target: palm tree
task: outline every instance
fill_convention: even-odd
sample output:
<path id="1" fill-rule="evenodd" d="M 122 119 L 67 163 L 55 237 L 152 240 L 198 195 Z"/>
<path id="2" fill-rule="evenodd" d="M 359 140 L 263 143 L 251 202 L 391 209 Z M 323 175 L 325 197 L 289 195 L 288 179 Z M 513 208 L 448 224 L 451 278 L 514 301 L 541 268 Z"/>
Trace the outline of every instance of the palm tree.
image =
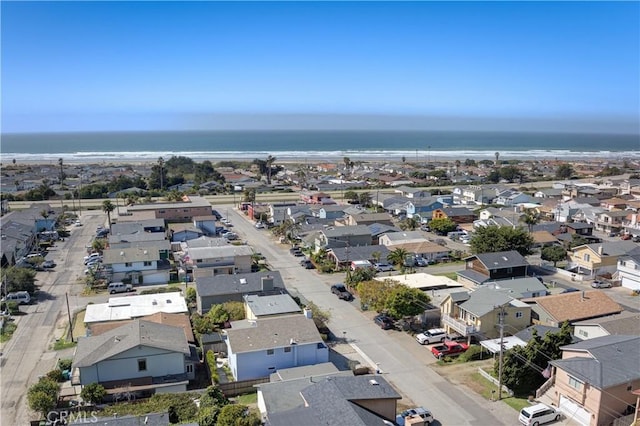
<path id="1" fill-rule="evenodd" d="M 115 211 L 115 206 L 112 204 L 110 200 L 104 200 L 102 204 L 102 208 L 103 212 L 107 213 L 109 226 L 110 232 L 111 230 L 111 212 Z"/>
<path id="2" fill-rule="evenodd" d="M 271 183 L 272 164 L 276 161 L 276 158 L 270 155 L 269 155 L 266 160 L 267 174 L 267 184 L 270 185 Z"/>
<path id="3" fill-rule="evenodd" d="M 499 165 L 499 154 L 500 156 L 499 152 L 496 152 L 494 153 L 495 157 L 496 161 L 495 162 L 497 168 Z"/>
<path id="4" fill-rule="evenodd" d="M 531 232 L 533 225 L 537 224 L 540 220 L 540 216 L 538 212 L 534 209 L 527 209 L 525 213 L 519 220 L 528 225 L 528 231 Z"/>
<path id="5" fill-rule="evenodd" d="M 164 165 L 164 161 L 163 157 L 159 157 L 158 159 L 158 163 L 160 174 L 160 189 L 162 192 L 163 188 L 164 182 L 163 176 L 164 172 L 163 171 Z"/>
<path id="6" fill-rule="evenodd" d="M 64 174 L 63 164 L 63 160 L 64 159 L 60 158 L 58 159 L 58 163 L 60 167 L 60 183 L 61 187 L 62 187 L 64 183 L 64 179 L 65 175 Z"/>
<path id="7" fill-rule="evenodd" d="M 390 262 L 395 265 L 402 266 L 404 263 L 404 261 L 408 254 L 407 250 L 406 250 L 402 248 L 398 248 L 389 253 L 386 259 Z"/>

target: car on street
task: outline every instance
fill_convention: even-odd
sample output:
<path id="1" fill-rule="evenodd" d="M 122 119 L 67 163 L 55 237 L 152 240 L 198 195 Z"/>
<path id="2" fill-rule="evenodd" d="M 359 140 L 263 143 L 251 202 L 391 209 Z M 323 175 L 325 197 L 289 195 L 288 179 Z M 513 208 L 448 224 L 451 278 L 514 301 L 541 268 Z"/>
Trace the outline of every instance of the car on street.
<path id="1" fill-rule="evenodd" d="M 353 296 L 346 288 L 344 284 L 340 283 L 331 286 L 331 291 L 332 293 L 337 295 L 339 299 L 349 301 L 353 300 Z"/>
<path id="2" fill-rule="evenodd" d="M 82 225 L 82 223 L 78 220 L 77 219 L 74 223 L 75 226 L 77 227 L 81 227 Z"/>
<path id="3" fill-rule="evenodd" d="M 49 269 L 54 268 L 56 265 L 56 263 L 51 260 L 47 260 L 43 262 L 41 266 L 42 268 Z"/>
<path id="4" fill-rule="evenodd" d="M 304 256 L 304 254 L 300 248 L 298 247 L 294 247 L 289 250 L 291 254 L 295 256 L 296 257 Z"/>
<path id="5" fill-rule="evenodd" d="M 396 416 L 396 423 L 400 426 L 404 426 L 407 418 L 415 419 L 420 418 L 423 422 L 418 424 L 430 424 L 434 421 L 432 413 L 428 410 L 422 407 L 417 407 L 402 411 L 401 413 Z M 417 424 L 412 422 L 411 424 Z"/>
<path id="6" fill-rule="evenodd" d="M 599 280 L 595 280 L 591 283 L 591 287 L 594 288 L 610 288 L 612 287 L 611 283 L 604 281 Z"/>
<path id="7" fill-rule="evenodd" d="M 394 270 L 393 266 L 387 263 L 375 263 L 374 266 L 377 272 L 385 272 L 394 271 Z"/>
<path id="8" fill-rule="evenodd" d="M 391 329 L 395 328 L 395 324 L 393 319 L 390 317 L 384 314 L 380 314 L 374 317 L 374 322 L 378 325 L 384 330 Z"/>
<path id="9" fill-rule="evenodd" d="M 566 288 L 560 293 L 562 294 L 574 292 L 576 292 L 581 291 L 577 288 Z"/>
<path id="10" fill-rule="evenodd" d="M 301 261 L 300 264 L 302 266 L 306 269 L 315 269 L 315 267 L 313 263 L 312 263 L 310 259 L 305 259 Z"/>
<path id="11" fill-rule="evenodd" d="M 255 224 L 255 228 L 258 229 L 264 229 L 265 227 L 264 223 L 262 222 L 258 222 Z"/>
<path id="12" fill-rule="evenodd" d="M 439 345 L 435 346 L 431 348 L 431 352 L 436 358 L 441 359 L 446 356 L 451 356 L 458 355 L 468 350 L 469 346 L 465 343 L 461 343 L 446 341 Z"/>

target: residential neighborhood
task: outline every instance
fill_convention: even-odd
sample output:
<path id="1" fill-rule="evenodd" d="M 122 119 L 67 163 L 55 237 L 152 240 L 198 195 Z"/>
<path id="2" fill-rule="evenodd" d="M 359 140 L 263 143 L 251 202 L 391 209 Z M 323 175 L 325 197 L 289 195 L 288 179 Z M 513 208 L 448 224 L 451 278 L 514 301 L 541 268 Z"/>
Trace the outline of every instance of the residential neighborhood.
<path id="1" fill-rule="evenodd" d="M 334 184 L 319 166 L 302 181 L 284 164 L 275 168 L 268 184 L 258 169 L 220 168 L 241 194 L 221 195 L 170 191 L 143 198 L 111 192 L 91 209 L 89 200 L 67 199 L 7 204 L 2 219 L 2 384 L 3 414 L 9 423 L 50 421 L 50 414 L 93 412 L 99 418 L 141 415 L 126 407 L 162 400 L 164 394 L 181 395 L 192 410 L 176 413 L 172 404 L 146 412 L 161 424 L 204 424 L 212 394 L 225 397 L 215 408 L 246 406 L 243 417 L 265 425 L 324 424 L 514 424 L 521 410 L 543 403 L 558 413 L 559 424 L 596 426 L 614 424 L 631 425 L 640 391 L 640 211 L 640 178 L 601 178 L 597 184 L 553 179 L 547 189 L 482 182 L 481 177 L 491 171 L 478 166 L 459 167 L 451 177 L 478 176 L 472 183 L 438 186 L 436 181 L 411 181 L 410 166 L 337 165 L 345 178 Z M 84 182 L 109 180 L 106 170 L 69 166 L 82 173 Z M 297 199 L 277 200 L 283 186 Z M 133 168 L 107 168 L 135 176 Z M 275 199 L 259 201 L 256 190 Z M 45 388 L 55 397 L 50 400 L 41 395 Z M 59 181 L 53 192 L 68 189 Z"/>

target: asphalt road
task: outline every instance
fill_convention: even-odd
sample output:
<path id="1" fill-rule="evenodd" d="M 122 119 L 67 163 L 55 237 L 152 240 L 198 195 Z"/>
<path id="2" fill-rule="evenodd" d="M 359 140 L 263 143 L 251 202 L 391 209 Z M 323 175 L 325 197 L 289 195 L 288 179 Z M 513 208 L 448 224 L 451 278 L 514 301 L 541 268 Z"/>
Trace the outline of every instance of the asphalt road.
<path id="1" fill-rule="evenodd" d="M 79 280 L 83 274 L 82 258 L 85 253 L 85 246 L 90 240 L 98 224 L 104 223 L 105 215 L 101 212 L 83 214 L 82 220 L 84 227 L 71 227 L 71 236 L 63 242 L 58 242 L 45 259 L 54 261 L 57 265 L 53 271 L 38 272 L 36 277 L 39 291 L 36 301 L 29 305 L 23 305 L 20 309 L 23 314 L 14 318 L 18 326 L 11 339 L 3 345 L 0 374 L 1 394 L 0 413 L 0 425 L 25 425 L 39 417 L 28 408 L 26 396 L 28 387 L 35 383 L 40 376 L 55 368 L 57 361 L 57 353 L 51 349 L 55 339 L 64 335 L 68 322 L 67 307 L 65 294 L 68 294 L 71 313 L 85 306 L 87 301 L 78 296 L 82 291 L 83 285 Z"/>
<path id="2" fill-rule="evenodd" d="M 322 309 L 331 312 L 329 327 L 334 335 L 345 339 L 357 349 L 365 360 L 369 360 L 372 367 L 378 367 L 402 395 L 415 404 L 429 408 L 440 423 L 448 425 L 490 425 L 513 424 L 518 415 L 515 411 L 501 403 L 490 403 L 467 390 L 453 385 L 428 367 L 435 360 L 427 348 L 419 345 L 407 334 L 392 330 L 383 331 L 371 321 L 375 313 L 359 311 L 357 300 L 349 303 L 338 299 L 329 291 L 330 284 L 344 280 L 343 274 L 320 274 L 314 270 L 306 270 L 298 264 L 301 258 L 292 256 L 288 251 L 289 246 L 278 243 L 267 230 L 259 230 L 238 211 L 229 209 L 227 214 L 239 235 L 265 256 L 272 269 L 280 272 L 287 287 L 292 294 L 300 294 L 304 299 L 312 301 Z"/>

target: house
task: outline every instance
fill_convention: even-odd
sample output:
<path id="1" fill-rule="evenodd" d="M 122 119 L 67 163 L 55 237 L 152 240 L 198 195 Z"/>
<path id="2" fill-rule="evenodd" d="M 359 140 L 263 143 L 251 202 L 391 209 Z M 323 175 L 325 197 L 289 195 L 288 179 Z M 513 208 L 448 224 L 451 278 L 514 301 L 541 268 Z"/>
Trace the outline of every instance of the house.
<path id="1" fill-rule="evenodd" d="M 204 235 L 203 231 L 191 224 L 174 224 L 170 226 L 171 242 L 182 242 L 198 238 Z"/>
<path id="2" fill-rule="evenodd" d="M 340 425 L 363 426 L 394 424 L 397 409 L 397 402 L 402 397 L 381 375 L 367 375 L 357 376 L 334 373 L 262 384 L 258 385 L 258 406 L 265 422 L 270 425 L 293 426 L 303 424 L 310 426 Z"/>
<path id="3" fill-rule="evenodd" d="M 637 244 L 631 241 L 615 241 L 581 245 L 573 248 L 569 253 L 569 264 L 566 269 L 574 272 L 591 277 L 595 277 L 604 273 L 614 273 L 617 269 L 618 259 L 632 252 L 633 250 L 638 248 Z"/>
<path id="4" fill-rule="evenodd" d="M 344 212 L 345 206 L 341 205 L 324 205 L 310 208 L 311 215 L 312 215 L 321 219 L 339 219 L 344 216 Z"/>
<path id="5" fill-rule="evenodd" d="M 384 235 L 379 238 L 380 245 L 391 246 L 400 244 L 413 243 L 421 243 L 429 241 L 425 237 L 422 231 L 403 231 L 401 232 L 393 233 L 389 233 Z"/>
<path id="6" fill-rule="evenodd" d="M 624 311 L 617 314 L 580 321 L 574 323 L 574 334 L 578 337 L 583 340 L 610 335 L 631 335 L 640 336 L 640 314 L 634 312 Z"/>
<path id="7" fill-rule="evenodd" d="M 365 260 L 374 263 L 381 260 L 385 262 L 390 251 L 387 247 L 378 245 L 365 245 L 367 246 L 345 247 L 340 247 L 329 249 L 327 252 L 327 257 L 335 261 L 336 269 L 341 269 L 349 267 L 354 260 Z"/>
<path id="8" fill-rule="evenodd" d="M 522 300 L 532 306 L 532 320 L 534 324 L 539 324 L 557 327 L 561 326 L 565 321 L 572 323 L 579 321 L 620 313 L 623 309 L 620 305 L 607 296 L 603 291 L 590 291 L 573 292 L 526 299 Z"/>
<path id="9" fill-rule="evenodd" d="M 505 291 L 482 287 L 470 292 L 458 292 L 452 293 L 445 297 L 440 305 L 443 327 L 450 333 L 458 333 L 463 336 L 468 336 L 479 334 L 486 338 L 494 338 L 499 336 L 499 327 L 500 315 L 502 315 L 504 323 L 512 334 L 529 326 L 531 318 L 531 307 L 509 295 Z"/>
<path id="10" fill-rule="evenodd" d="M 213 236 L 217 234 L 217 230 L 216 221 L 217 220 L 216 216 L 210 215 L 203 216 L 197 216 L 193 218 L 193 226 L 200 230 L 204 235 L 209 236 Z"/>
<path id="11" fill-rule="evenodd" d="M 443 219 L 447 218 L 458 224 L 467 223 L 471 223 L 477 218 L 474 212 L 465 207 L 441 207 L 443 208 L 435 209 L 432 213 L 432 219 Z"/>
<path id="12" fill-rule="evenodd" d="M 91 383 L 101 383 L 109 394 L 123 392 L 123 388 L 130 392 L 142 391 L 149 393 L 185 392 L 189 379 L 194 378 L 194 365 L 199 361 L 194 347 L 190 347 L 181 328 L 142 320 L 138 320 L 106 332 L 98 336 L 79 338 L 72 362 L 72 384 L 84 386 Z"/>
<path id="13" fill-rule="evenodd" d="M 483 286 L 497 290 L 501 290 L 514 298 L 518 299 L 539 297 L 548 295 L 548 291 L 546 286 L 541 281 L 534 277 L 523 277 L 521 278 L 515 278 L 506 280 L 494 281 L 488 281 L 483 283 Z"/>
<path id="14" fill-rule="evenodd" d="M 526 203 L 530 202 L 531 198 L 530 196 L 519 191 L 512 189 L 508 189 L 499 193 L 493 201 L 496 204 L 507 206 L 515 206 L 519 204 Z"/>
<path id="15" fill-rule="evenodd" d="M 619 257 L 617 263 L 617 273 L 623 287 L 627 288 L 633 291 L 640 291 L 640 248 L 635 248 L 626 254 Z"/>
<path id="16" fill-rule="evenodd" d="M 443 204 L 436 199 L 437 198 L 422 198 L 412 199 L 406 203 L 405 207 L 406 209 L 406 214 L 408 218 L 416 217 L 421 222 L 423 218 L 427 219 L 431 218 L 434 210 L 442 208 Z"/>
<path id="17" fill-rule="evenodd" d="M 181 202 L 166 202 L 143 204 L 139 204 L 128 206 L 124 208 L 126 215 L 131 215 L 135 218 L 140 213 L 150 212 L 158 219 L 163 219 L 169 222 L 191 222 L 194 217 L 209 215 L 211 214 L 211 205 L 207 200 L 202 197 L 196 196 L 184 196 Z"/>
<path id="18" fill-rule="evenodd" d="M 379 245 L 379 238 L 383 235 L 390 233 L 396 232 L 400 232 L 402 230 L 396 227 L 377 223 L 372 224 L 368 225 L 371 235 L 372 239 L 372 245 Z"/>
<path id="19" fill-rule="evenodd" d="M 138 220 L 132 220 L 111 224 L 111 235 L 114 236 L 119 235 L 142 234 L 154 234 L 155 239 L 165 239 L 166 235 L 166 227 L 164 219 L 142 219 Z"/>
<path id="20" fill-rule="evenodd" d="M 516 251 L 507 251 L 503 252 L 487 253 L 476 254 L 465 259 L 465 269 L 457 273 L 459 282 L 469 286 L 475 286 L 480 285 L 489 280 L 500 280 L 527 276 L 529 265 L 525 258 Z"/>
<path id="21" fill-rule="evenodd" d="M 249 246 L 245 245 L 219 245 L 221 246 L 195 247 L 189 246 L 188 250 L 183 260 L 187 268 L 198 268 L 194 273 L 197 277 L 212 275 L 243 273 L 251 273 L 253 249 Z"/>
<path id="22" fill-rule="evenodd" d="M 389 214 L 385 212 L 381 213 L 361 213 L 355 214 L 347 214 L 345 222 L 346 226 L 366 225 L 366 226 L 377 223 L 382 224 L 389 226 L 393 226 L 392 220 Z"/>
<path id="23" fill-rule="evenodd" d="M 154 247 L 143 248 L 134 247 L 130 248 L 120 248 L 104 250 L 103 255 L 103 265 L 110 267 L 113 273 L 112 278 L 113 281 L 122 281 L 128 279 L 134 284 L 158 284 L 167 283 L 169 280 L 170 265 L 168 259 L 161 259 L 160 250 Z"/>
<path id="24" fill-rule="evenodd" d="M 625 220 L 629 212 L 625 210 L 616 210 L 612 211 L 605 211 L 597 214 L 595 222 L 595 226 L 596 230 L 607 233 L 620 233 L 623 229 Z"/>
<path id="25" fill-rule="evenodd" d="M 231 323 L 233 328 L 225 330 L 227 337 L 226 343 L 229 363 L 234 379 L 238 381 L 255 379 L 267 377 L 279 369 L 329 362 L 329 351 L 318 331 L 313 320 L 302 314 L 298 314 Z"/>
<path id="26" fill-rule="evenodd" d="M 195 338 L 188 313 L 173 313 L 157 312 L 157 313 L 140 317 L 139 319 L 141 320 L 178 327 L 183 329 L 187 341 L 191 344 L 195 344 Z M 131 322 L 136 320 L 124 320 L 122 321 L 116 321 L 94 322 L 85 324 L 86 326 L 86 336 L 97 336 Z"/>
<path id="27" fill-rule="evenodd" d="M 251 320 L 266 318 L 282 315 L 293 314 L 298 314 L 302 313 L 301 308 L 289 294 L 263 295 L 253 294 L 243 296 L 246 316 L 246 319 Z"/>
<path id="28" fill-rule="evenodd" d="M 640 350 L 640 336 L 611 335 L 594 338 L 562 347 L 562 359 L 549 361 L 553 369 L 551 378 L 538 392 L 543 393 L 545 385 L 552 384 L 545 395 L 550 397 L 555 405 L 576 424 L 594 426 L 614 424 L 614 420 L 634 412 L 629 410 L 637 401 L 637 393 L 640 386 Z"/>
<path id="29" fill-rule="evenodd" d="M 161 312 L 166 313 L 188 313 L 186 301 L 180 292 L 168 292 L 163 293 L 114 297 L 110 297 L 107 303 L 88 304 L 86 309 L 84 320 L 85 324 L 100 323 L 110 321 L 120 321 L 134 319 L 143 317 Z"/>
<path id="30" fill-rule="evenodd" d="M 428 261 L 436 261 L 448 258 L 451 251 L 447 247 L 434 243 L 425 240 L 421 242 L 416 242 L 400 243 L 388 245 L 386 247 L 389 251 L 393 251 L 397 249 L 401 249 L 406 250 L 408 254 L 418 256 Z"/>
<path id="31" fill-rule="evenodd" d="M 412 199 L 416 198 L 420 198 L 431 197 L 431 193 L 423 189 L 405 186 L 400 186 L 396 188 L 393 191 L 403 197 Z"/>
<path id="32" fill-rule="evenodd" d="M 368 227 L 364 225 L 353 226 L 329 227 L 319 232 L 316 236 L 315 246 L 317 250 L 321 248 L 328 249 L 338 247 L 346 247 L 371 245 L 371 234 Z"/>
<path id="33" fill-rule="evenodd" d="M 237 274 L 229 275 L 215 275 L 196 278 L 197 306 L 197 313 L 203 314 L 209 311 L 214 304 L 219 304 L 230 301 L 234 301 L 243 302 L 243 296 L 249 294 L 282 294 L 286 293 L 285 286 L 279 271 L 264 271 L 262 272 Z"/>

